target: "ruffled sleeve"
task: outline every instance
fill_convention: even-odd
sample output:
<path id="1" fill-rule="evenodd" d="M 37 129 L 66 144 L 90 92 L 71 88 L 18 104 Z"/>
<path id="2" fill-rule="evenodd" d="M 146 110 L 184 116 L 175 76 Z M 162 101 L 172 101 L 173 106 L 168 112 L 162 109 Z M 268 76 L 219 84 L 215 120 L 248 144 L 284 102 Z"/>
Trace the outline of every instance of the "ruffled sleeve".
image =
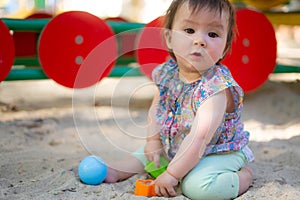
<path id="1" fill-rule="evenodd" d="M 168 83 L 170 79 L 174 74 L 174 70 L 175 70 L 177 66 L 176 62 L 172 59 L 170 59 L 170 60 L 162 64 L 157 66 L 152 72 L 152 79 L 157 86 L 159 87 L 164 85 Z"/>
<path id="2" fill-rule="evenodd" d="M 215 65 L 203 74 L 201 82 L 198 86 L 199 88 L 195 91 L 193 101 L 194 99 L 194 111 L 196 111 L 202 103 L 210 97 L 226 89 L 227 88 L 232 88 L 239 87 L 235 80 L 233 79 L 231 74 L 227 67 L 222 65 Z M 240 95 L 244 96 L 243 95 L 242 92 Z"/>

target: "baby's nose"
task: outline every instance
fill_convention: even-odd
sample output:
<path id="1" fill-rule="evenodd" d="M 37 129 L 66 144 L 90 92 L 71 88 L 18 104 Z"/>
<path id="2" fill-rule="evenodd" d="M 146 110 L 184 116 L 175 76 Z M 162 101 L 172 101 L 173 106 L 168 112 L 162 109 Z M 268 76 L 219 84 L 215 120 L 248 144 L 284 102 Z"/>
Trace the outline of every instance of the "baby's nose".
<path id="1" fill-rule="evenodd" d="M 206 47 L 206 43 L 204 39 L 202 37 L 198 37 L 194 39 L 194 45 L 198 45 L 202 47 Z"/>

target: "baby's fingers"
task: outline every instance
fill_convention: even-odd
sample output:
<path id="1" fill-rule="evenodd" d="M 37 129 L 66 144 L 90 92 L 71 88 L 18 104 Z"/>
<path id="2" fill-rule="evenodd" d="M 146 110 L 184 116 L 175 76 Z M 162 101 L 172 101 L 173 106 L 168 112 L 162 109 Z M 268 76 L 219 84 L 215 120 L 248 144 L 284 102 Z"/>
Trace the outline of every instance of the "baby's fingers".
<path id="1" fill-rule="evenodd" d="M 171 197 L 175 197 L 177 195 L 176 192 L 173 187 L 168 188 L 164 187 L 160 187 L 156 186 L 155 189 L 155 191 L 158 196 Z"/>
<path id="2" fill-rule="evenodd" d="M 157 168 L 158 167 L 159 169 L 160 165 L 160 155 L 159 154 L 155 154 L 153 157 L 153 160 Z"/>
<path id="3" fill-rule="evenodd" d="M 169 187 L 171 188 L 167 188 L 167 191 L 170 197 L 175 197 L 177 195 L 175 190 L 174 187 Z"/>
<path id="4" fill-rule="evenodd" d="M 153 154 L 145 154 L 146 157 L 148 161 L 152 162 L 153 160 L 154 162 L 154 158 Z"/>

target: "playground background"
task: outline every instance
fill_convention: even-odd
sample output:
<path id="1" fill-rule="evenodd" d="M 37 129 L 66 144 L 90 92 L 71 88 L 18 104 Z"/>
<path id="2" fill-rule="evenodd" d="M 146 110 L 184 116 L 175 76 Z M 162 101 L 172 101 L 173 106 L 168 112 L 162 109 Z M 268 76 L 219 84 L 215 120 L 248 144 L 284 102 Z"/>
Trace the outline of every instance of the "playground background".
<path id="1" fill-rule="evenodd" d="M 103 184 L 99 186 L 88 186 L 81 183 L 78 178 L 77 169 L 80 160 L 89 154 L 88 150 L 95 149 L 81 140 L 82 132 L 86 132 L 88 138 L 94 138 L 95 132 L 91 132 L 90 124 L 97 127 L 99 121 L 103 121 L 107 125 L 100 128 L 116 141 L 120 141 L 125 149 L 136 148 L 144 142 L 133 140 L 128 142 L 116 131 L 125 128 L 134 132 L 137 125 L 145 125 L 147 112 L 154 92 L 154 87 L 146 77 L 128 77 L 126 78 L 105 78 L 97 86 L 91 103 L 88 95 L 78 99 L 75 91 L 57 84 L 53 80 L 0 82 L 0 199 L 146 199 L 142 197 L 134 197 L 133 192 L 136 179 L 147 178 L 146 174 L 135 176 L 126 181 L 114 184 Z M 250 93 L 246 94 L 243 118 L 245 122 L 245 129 L 250 131 L 251 135 L 250 146 L 253 150 L 257 160 L 249 166 L 254 170 L 254 183 L 248 192 L 238 198 L 239 200 L 282 199 L 300 199 L 300 115 L 300 73 L 291 73 L 289 74 L 272 74 L 267 82 L 260 88 Z M 299 27 L 281 26 L 276 28 L 278 43 L 278 59 L 280 63 L 300 66 L 300 34 Z M 122 155 L 116 153 L 115 149 L 107 148 L 107 140 L 103 140 L 96 144 L 97 151 L 105 154 L 107 162 L 119 159 Z M 92 108 L 98 115 L 97 121 L 85 113 Z M 86 126 L 78 127 L 78 118 L 85 120 Z M 127 92 L 127 88 L 132 88 L 136 93 Z M 181 194 L 174 199 L 185 199 Z M 74 97 L 76 101 L 84 103 L 74 105 Z M 130 117 L 131 123 L 128 123 L 128 114 Z"/>
<path id="2" fill-rule="evenodd" d="M 1 91 L 0 101 L 8 104 L 1 104 L 0 123 L 0 199 L 124 199 L 144 199 L 133 196 L 134 181 L 139 178 L 146 178 L 146 175 L 136 176 L 126 181 L 115 184 L 103 184 L 99 186 L 88 186 L 81 183 L 77 175 L 77 167 L 81 159 L 89 155 L 80 141 L 74 122 L 72 105 L 72 91 L 47 80 L 40 81 L 5 82 L 1 84 L 0 93 Z M 300 181 L 299 177 L 300 171 L 300 133 L 300 109 L 298 105 L 300 98 L 300 89 L 299 75 L 292 75 L 272 77 L 263 87 L 252 93 L 246 95 L 244 115 L 245 128 L 251 132 L 251 139 L 250 146 L 253 150 L 257 160 L 250 165 L 254 172 L 254 183 L 248 192 L 238 199 L 265 199 L 269 200 L 280 199 L 298 199 L 300 195 Z M 104 131 L 112 136 L 117 135 L 114 130 L 116 118 L 120 127 L 128 127 L 128 122 L 122 118 L 127 115 L 126 106 L 128 102 L 121 99 L 128 99 L 128 95 L 122 94 L 114 97 L 120 107 L 115 108 L 115 116 L 111 116 L 111 87 L 118 84 L 118 79 L 105 79 L 99 86 L 101 94 L 97 94 L 95 110 L 100 114 L 109 126 L 104 127 Z M 146 90 L 141 92 L 132 99 L 135 102 L 130 111 L 136 121 L 145 122 L 147 112 L 144 108 L 148 106 L 151 100 L 151 86 Z M 146 77 L 124 79 L 123 85 L 135 87 L 147 81 Z M 99 142 L 98 150 L 103 152 L 112 160 L 119 159 L 113 150 L 104 148 L 105 144 Z M 138 142 L 127 142 L 127 146 L 139 146 Z M 88 132 L 90 127 L 86 127 L 81 130 Z M 181 195 L 175 199 L 184 199 Z M 85 107 L 79 112 L 84 113 Z M 131 124 L 130 128 L 134 128 Z"/>
<path id="3" fill-rule="evenodd" d="M 103 184 L 99 186 L 88 186 L 81 183 L 77 175 L 77 167 L 81 159 L 89 154 L 80 140 L 74 121 L 74 109 L 72 105 L 73 91 L 63 87 L 50 80 L 41 81 L 26 81 L 2 82 L 0 89 L 0 132 L 1 136 L 0 145 L 0 199 L 123 199 L 144 199 L 133 195 L 135 179 L 146 178 L 144 174 L 116 184 Z M 256 155 L 256 161 L 250 165 L 254 172 L 254 183 L 248 192 L 237 199 L 298 199 L 300 195 L 300 145 L 300 106 L 300 74 L 294 73 L 290 74 L 273 74 L 267 82 L 260 88 L 253 92 L 246 94 L 243 118 L 245 122 L 245 128 L 251 132 L 251 139 L 250 146 Z M 132 96 L 126 92 L 126 88 L 139 88 L 150 81 L 145 77 L 122 78 L 106 78 L 98 85 L 98 89 L 95 95 L 95 105 L 86 105 L 77 109 L 77 113 L 84 115 L 85 110 L 94 107 L 99 116 L 99 120 L 103 119 L 109 125 L 102 128 L 105 132 L 113 136 L 119 137 L 115 130 L 117 120 L 119 127 L 136 128 L 124 118 L 129 112 L 135 122 L 145 123 L 147 112 L 153 93 L 153 88 L 150 83 L 145 89 L 140 89 Z M 105 144 L 100 142 L 97 149 L 103 152 L 112 160 L 118 159 L 118 155 L 113 150 L 105 148 Z M 126 146 L 135 147 L 140 146 L 139 142 L 127 142 Z M 118 91 L 124 91 L 117 94 L 113 91 L 114 86 L 119 86 Z M 111 101 L 114 101 L 114 115 L 112 115 Z M 80 130 L 88 132 L 90 127 L 87 126 Z M 185 199 L 182 195 L 174 199 Z M 87 124 L 92 121 L 86 117 Z"/>

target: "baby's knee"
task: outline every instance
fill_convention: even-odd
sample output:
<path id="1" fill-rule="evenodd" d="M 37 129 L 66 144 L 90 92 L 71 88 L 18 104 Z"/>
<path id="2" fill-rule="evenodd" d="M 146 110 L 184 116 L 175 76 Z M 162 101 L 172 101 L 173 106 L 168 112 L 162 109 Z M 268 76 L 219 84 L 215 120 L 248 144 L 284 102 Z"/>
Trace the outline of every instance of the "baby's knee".
<path id="1" fill-rule="evenodd" d="M 184 195 L 193 200 L 203 199 L 207 200 L 214 199 L 212 200 L 225 199 L 232 199 L 237 197 L 239 188 L 238 177 L 235 173 L 226 173 L 224 174 L 220 174 L 213 177 L 207 177 L 202 179 L 198 176 L 190 177 L 183 179 L 182 183 L 181 184 L 181 188 Z"/>
<path id="2" fill-rule="evenodd" d="M 183 182 L 181 186 L 182 191 L 183 195 L 193 200 L 204 200 L 217 199 L 221 199 L 219 198 L 221 194 L 219 195 L 215 193 L 217 192 L 212 191 L 209 186 L 198 185 L 194 184 L 192 185 L 188 183 Z"/>

